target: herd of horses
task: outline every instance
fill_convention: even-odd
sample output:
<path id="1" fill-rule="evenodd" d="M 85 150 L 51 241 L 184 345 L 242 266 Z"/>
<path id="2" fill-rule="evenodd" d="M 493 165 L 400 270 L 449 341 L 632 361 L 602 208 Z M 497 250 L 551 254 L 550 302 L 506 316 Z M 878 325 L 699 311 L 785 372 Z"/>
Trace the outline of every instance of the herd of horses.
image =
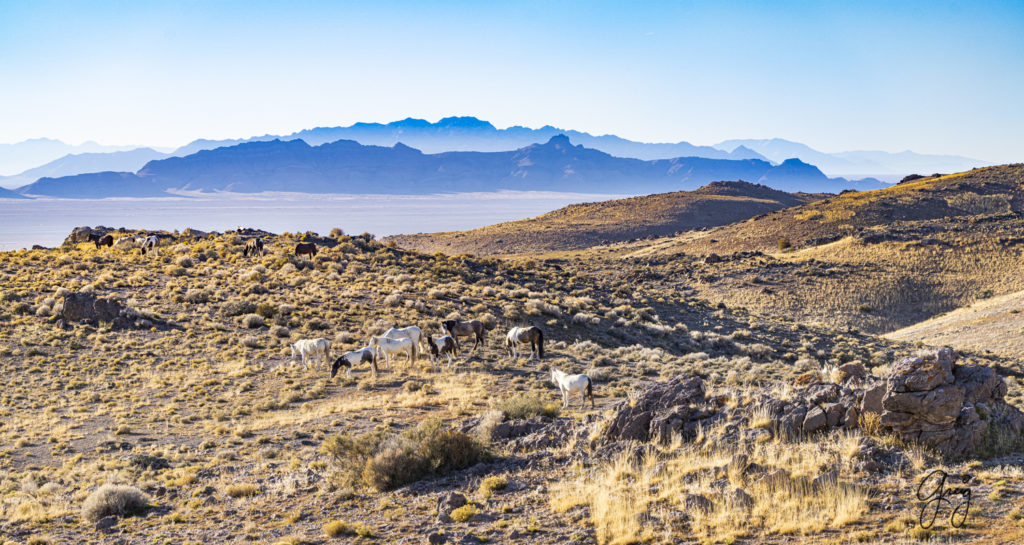
<path id="1" fill-rule="evenodd" d="M 115 246 L 138 247 L 142 255 L 159 255 L 160 237 L 156 235 L 145 236 L 141 235 L 127 235 L 119 238 L 115 241 L 112 235 L 106 234 L 88 233 L 88 242 L 94 243 L 97 249 Z M 246 241 L 243 250 L 243 257 L 265 256 L 265 244 L 260 236 Z M 317 244 L 310 242 L 298 242 L 294 249 L 294 256 L 300 256 L 307 255 L 314 259 L 318 252 Z"/>
<path id="2" fill-rule="evenodd" d="M 480 320 L 461 321 L 447 320 L 441 323 L 443 336 L 435 337 L 425 333 L 417 326 L 400 327 L 396 325 L 381 335 L 371 337 L 367 345 L 359 349 L 347 352 L 337 357 L 331 365 L 330 377 L 334 378 L 341 368 L 345 368 L 345 375 L 350 377 L 353 368 L 368 363 L 373 377 L 377 378 L 378 368 L 377 363 L 383 358 L 385 368 L 390 370 L 392 358 L 401 355 L 407 356 L 410 365 L 417 361 L 421 352 L 425 346 L 434 371 L 438 370 L 440 358 L 447 357 L 448 369 L 452 368 L 460 350 L 459 337 L 469 337 L 474 341 L 471 350 L 485 347 L 485 327 Z M 520 347 L 530 346 L 528 360 L 532 358 L 542 359 L 544 355 L 544 335 L 537 326 L 511 328 L 505 338 L 506 354 L 514 359 L 520 357 Z M 581 394 L 581 408 L 585 407 L 585 401 L 588 396 L 594 408 L 592 380 L 587 374 L 570 375 L 552 367 L 551 380 L 560 390 L 563 400 L 562 409 L 567 408 L 571 394 L 577 393 Z M 309 368 L 308 361 L 330 361 L 330 342 L 324 338 L 299 340 L 291 345 L 292 359 L 301 355 L 303 365 Z"/>
<path id="3" fill-rule="evenodd" d="M 443 335 L 437 338 L 424 334 L 418 326 L 394 327 L 379 336 L 372 336 L 366 347 L 344 353 L 335 359 L 331 367 L 330 377 L 334 378 L 339 370 L 345 366 L 347 377 L 355 366 L 369 364 L 374 378 L 378 371 L 377 363 L 383 355 L 384 367 L 390 370 L 392 357 L 405 354 L 411 364 L 417 361 L 421 352 L 425 348 L 435 371 L 441 357 L 447 357 L 449 370 L 453 365 L 460 349 L 459 337 L 470 337 L 473 342 L 472 350 L 485 347 L 485 325 L 479 320 L 460 321 L 446 320 L 441 323 Z M 516 359 L 529 346 L 529 358 L 543 359 L 544 355 L 544 334 L 537 326 L 511 328 L 505 338 L 505 348 L 509 357 Z M 592 379 L 587 374 L 569 375 L 552 367 L 551 380 L 559 389 L 563 398 L 563 408 L 568 407 L 569 395 L 577 392 L 581 394 L 581 409 L 589 395 L 593 407 Z M 97 248 L 119 246 L 139 247 L 142 255 L 159 255 L 160 236 L 127 235 L 115 241 L 110 234 L 89 233 L 88 238 Z M 297 355 L 308 370 L 311 360 L 315 366 L 318 361 L 330 362 L 330 341 L 325 338 L 299 340 L 290 345 L 292 361 Z M 264 256 L 265 242 L 259 236 L 245 241 L 243 252 L 244 257 Z M 318 252 L 317 244 L 310 242 L 298 242 L 293 250 L 296 256 L 307 255 L 314 259 Z"/>

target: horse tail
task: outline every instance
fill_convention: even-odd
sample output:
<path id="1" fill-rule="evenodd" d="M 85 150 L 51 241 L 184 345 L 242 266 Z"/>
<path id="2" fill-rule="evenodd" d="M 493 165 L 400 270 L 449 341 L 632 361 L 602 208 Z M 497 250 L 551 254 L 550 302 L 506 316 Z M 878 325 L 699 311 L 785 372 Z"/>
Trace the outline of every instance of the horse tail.
<path id="1" fill-rule="evenodd" d="M 537 332 L 538 355 L 538 359 L 542 359 L 544 357 L 543 338 L 543 332 L 538 327 Z"/>
<path id="2" fill-rule="evenodd" d="M 592 404 L 592 408 L 594 408 L 595 404 L 592 389 L 592 380 L 588 374 L 587 379 L 586 394 L 591 400 Z"/>

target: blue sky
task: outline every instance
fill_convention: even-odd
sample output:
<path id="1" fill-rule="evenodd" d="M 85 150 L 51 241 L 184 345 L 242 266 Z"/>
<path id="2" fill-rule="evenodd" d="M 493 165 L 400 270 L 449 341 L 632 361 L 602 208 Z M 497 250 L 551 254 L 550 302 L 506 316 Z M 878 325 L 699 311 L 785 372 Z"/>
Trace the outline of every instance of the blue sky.
<path id="1" fill-rule="evenodd" d="M 960 154 L 996 161 L 1024 161 L 1024 2 L 430 2 L 61 2 L 0 0 L 0 143 L 45 136 L 76 143 L 88 139 L 107 144 L 181 145 L 195 138 L 241 137 L 365 121 L 390 121 L 410 116 L 433 120 L 450 115 L 474 115 L 502 127 L 551 125 L 648 141 L 681 141 L 709 145 L 725 139 L 781 137 L 804 142 L 823 151 L 874 149 Z"/>

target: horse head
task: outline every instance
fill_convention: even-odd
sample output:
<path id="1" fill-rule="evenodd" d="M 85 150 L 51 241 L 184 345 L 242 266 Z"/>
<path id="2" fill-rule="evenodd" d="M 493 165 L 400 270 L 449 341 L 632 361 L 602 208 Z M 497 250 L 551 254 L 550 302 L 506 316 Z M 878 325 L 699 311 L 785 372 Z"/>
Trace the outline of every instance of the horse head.
<path id="1" fill-rule="evenodd" d="M 337 358 L 333 364 L 331 369 L 330 378 L 334 378 L 336 376 L 337 372 L 340 367 L 344 366 L 351 370 L 352 364 L 344 356 L 340 356 L 342 357 Z"/>
<path id="2" fill-rule="evenodd" d="M 432 358 L 436 358 L 439 357 L 439 350 L 435 342 L 431 336 L 427 334 L 426 340 L 431 353 Z"/>

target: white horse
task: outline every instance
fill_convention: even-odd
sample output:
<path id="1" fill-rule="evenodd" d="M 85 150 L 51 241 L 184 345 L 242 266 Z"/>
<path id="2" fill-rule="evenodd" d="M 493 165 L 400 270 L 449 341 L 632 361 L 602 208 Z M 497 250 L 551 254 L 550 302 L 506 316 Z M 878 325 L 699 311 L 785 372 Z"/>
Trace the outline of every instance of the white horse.
<path id="1" fill-rule="evenodd" d="M 379 349 L 385 356 L 386 367 L 390 369 L 391 356 L 397 354 L 404 353 L 408 354 L 410 363 L 414 362 L 417 352 L 417 346 L 410 338 L 394 339 L 382 336 L 373 336 L 370 341 L 369 346 L 375 350 Z"/>
<path id="2" fill-rule="evenodd" d="M 159 237 L 155 236 L 150 236 L 146 238 L 142 245 L 141 252 L 144 255 L 151 254 L 159 256 L 159 249 L 160 241 Z"/>
<path id="3" fill-rule="evenodd" d="M 418 326 L 411 326 L 400 328 L 396 325 L 385 332 L 383 336 L 392 339 L 403 339 L 403 338 L 412 340 L 416 347 L 416 352 L 415 357 L 418 359 L 419 351 L 422 347 L 423 336 L 422 331 Z"/>
<path id="4" fill-rule="evenodd" d="M 551 373 L 551 380 L 560 390 L 563 400 L 562 410 L 567 408 L 569 400 L 569 393 L 580 392 L 581 396 L 581 410 L 585 407 L 586 396 L 590 397 L 593 409 L 595 405 L 592 389 L 592 380 L 587 374 L 569 375 L 553 367 Z"/>
<path id="5" fill-rule="evenodd" d="M 330 343 L 326 338 L 317 338 L 315 339 L 302 339 L 296 342 L 291 345 L 291 353 L 293 360 L 297 354 L 301 356 L 303 365 L 308 369 L 309 367 L 307 361 L 314 358 L 318 360 L 322 359 L 325 363 L 329 361 Z"/>
<path id="6" fill-rule="evenodd" d="M 125 248 L 133 248 L 140 247 L 145 242 L 146 238 L 138 235 L 130 235 L 128 236 L 124 236 L 115 241 L 114 246 L 119 246 Z"/>
<path id="7" fill-rule="evenodd" d="M 346 367 L 346 376 L 350 376 L 352 369 L 355 365 L 367 362 L 371 364 L 372 377 L 377 378 L 376 352 L 372 347 L 367 346 L 361 349 L 345 353 L 336 360 L 332 366 L 330 377 L 334 378 L 339 368 L 343 366 Z"/>

